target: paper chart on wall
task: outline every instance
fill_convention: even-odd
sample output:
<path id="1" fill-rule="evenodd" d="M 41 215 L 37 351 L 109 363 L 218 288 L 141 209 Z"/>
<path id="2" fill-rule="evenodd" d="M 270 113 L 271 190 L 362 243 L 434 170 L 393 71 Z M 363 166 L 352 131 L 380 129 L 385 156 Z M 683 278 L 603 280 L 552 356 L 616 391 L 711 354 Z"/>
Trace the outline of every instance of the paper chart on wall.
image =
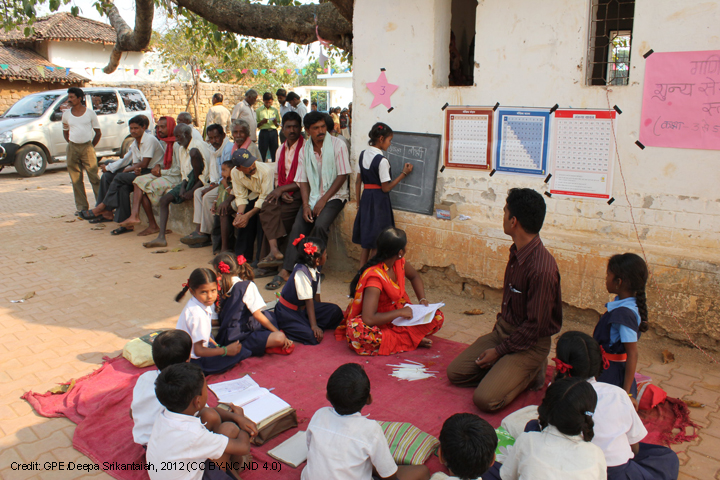
<path id="1" fill-rule="evenodd" d="M 491 165 L 493 112 L 492 108 L 456 107 L 450 107 L 445 110 L 445 165 L 449 167 L 455 167 L 477 169 L 490 169 Z"/>
<path id="2" fill-rule="evenodd" d="M 495 169 L 500 172 L 534 175 L 545 175 L 547 170 L 547 160 L 550 113 L 549 109 L 523 108 L 500 108 L 497 113 L 498 117 L 496 129 L 497 140 Z"/>
<path id="3" fill-rule="evenodd" d="M 553 162 L 550 193 L 575 197 L 610 199 L 612 195 L 613 169 L 615 154 L 615 144 L 612 125 L 617 113 L 613 110 L 580 110 L 565 109 L 555 111 L 555 120 L 552 150 Z"/>

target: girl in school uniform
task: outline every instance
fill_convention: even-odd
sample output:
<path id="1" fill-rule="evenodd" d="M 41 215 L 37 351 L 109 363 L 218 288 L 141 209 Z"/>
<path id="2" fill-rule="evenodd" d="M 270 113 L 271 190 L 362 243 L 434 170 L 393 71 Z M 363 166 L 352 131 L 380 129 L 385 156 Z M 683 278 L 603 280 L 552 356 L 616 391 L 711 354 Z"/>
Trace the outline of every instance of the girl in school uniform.
<path id="1" fill-rule="evenodd" d="M 320 302 L 321 282 L 319 269 L 324 265 L 327 259 L 326 243 L 320 238 L 305 238 L 302 234 L 292 242 L 298 250 L 297 262 L 287 282 L 281 291 L 275 311 L 278 326 L 284 331 L 288 338 L 304 344 L 315 345 L 322 341 L 325 330 L 336 328 L 344 316 L 338 305 Z"/>
<path id="2" fill-rule="evenodd" d="M 593 417 L 597 402 L 597 396 L 594 389 L 584 380 L 576 378 L 565 378 L 552 383 L 548 388 L 542 404 L 538 407 L 540 431 L 531 431 L 520 434 L 500 470 L 501 480 L 530 480 L 534 479 L 553 480 L 581 479 L 586 480 L 603 480 L 607 478 L 605 457 L 602 450 L 591 442 L 594 436 L 594 426 Z"/>
<path id="3" fill-rule="evenodd" d="M 679 461 L 676 453 L 664 446 L 641 443 L 647 432 L 630 399 L 624 390 L 614 385 L 596 381 L 596 377 L 603 371 L 603 361 L 600 347 L 593 338 L 583 332 L 571 331 L 563 334 L 558 340 L 556 350 L 556 380 L 571 377 L 586 380 L 595 390 L 598 400 L 593 418 L 594 424 L 594 434 L 592 442 L 603 450 L 607 466 L 607 480 L 676 480 L 679 474 Z M 525 431 L 539 428 L 536 421 L 530 421 Z"/>
<path id="4" fill-rule="evenodd" d="M 393 131 L 389 126 L 383 123 L 376 123 L 369 132 L 369 142 L 370 147 L 361 152 L 358 163 L 356 186 L 357 213 L 354 225 L 352 242 L 362 246 L 360 265 L 364 265 L 371 255 L 371 251 L 376 250 L 376 241 L 379 233 L 386 228 L 395 226 L 393 212 L 389 192 L 403 179 L 412 172 L 413 166 L 406 162 L 400 175 L 393 180 L 389 162 L 383 153 L 390 147 L 393 136 Z M 365 185 L 361 195 L 361 184 Z"/>
<path id="5" fill-rule="evenodd" d="M 608 366 L 598 378 L 598 381 L 612 384 L 624 389 L 631 398 L 637 411 L 637 385 L 634 377 L 636 370 L 638 355 L 637 343 L 642 332 L 648 331 L 648 315 L 645 290 L 648 277 L 648 269 L 643 259 L 636 254 L 627 253 L 611 257 L 608 263 L 606 281 L 606 287 L 609 293 L 616 295 L 615 300 L 606 304 L 607 311 L 600 319 L 594 330 L 593 336 L 602 349 L 604 361 Z"/>
<path id="6" fill-rule="evenodd" d="M 293 343 L 278 328 L 273 312 L 263 310 L 266 305 L 254 281 L 254 272 L 243 256 L 236 257 L 228 252 L 217 255 L 212 261 L 220 286 L 218 313 L 220 324 L 216 339 L 221 345 L 239 341 L 243 349 L 252 356 L 262 356 L 266 353 L 290 354 L 294 349 Z"/>
<path id="7" fill-rule="evenodd" d="M 211 318 L 214 311 L 214 305 L 217 298 L 217 280 L 215 272 L 206 268 L 197 268 L 191 274 L 180 293 L 175 298 L 176 302 L 180 302 L 187 292 L 191 292 L 191 297 L 186 304 L 181 313 L 175 328 L 188 332 L 192 340 L 191 362 L 200 366 L 206 375 L 224 372 L 252 354 L 249 350 L 243 348 L 238 340 L 224 345 L 220 344 L 213 338 Z"/>

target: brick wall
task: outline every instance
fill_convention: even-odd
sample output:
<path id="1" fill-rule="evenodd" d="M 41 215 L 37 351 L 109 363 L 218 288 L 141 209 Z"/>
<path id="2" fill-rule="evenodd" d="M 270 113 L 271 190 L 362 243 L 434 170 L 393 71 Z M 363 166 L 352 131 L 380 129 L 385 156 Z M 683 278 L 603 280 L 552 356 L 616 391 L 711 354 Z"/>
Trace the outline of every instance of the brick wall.
<path id="1" fill-rule="evenodd" d="M 58 83 L 48 83 L 20 81 L 18 80 L 12 81 L 5 79 L 0 79 L 0 114 L 4 113 L 6 110 L 23 97 L 33 93 L 62 88 L 66 87 Z"/>
<path id="2" fill-rule="evenodd" d="M 91 86 L 107 86 L 121 88 L 136 88 L 144 93 L 149 102 L 156 120 L 163 116 L 171 116 L 176 117 L 178 113 L 187 110 L 195 117 L 194 107 L 192 103 L 187 107 L 188 101 L 192 92 L 192 83 L 185 83 L 174 82 L 170 83 L 120 83 L 110 84 L 92 83 Z M 198 115 L 199 121 L 197 126 L 204 127 L 204 122 L 208 109 L 212 106 L 211 100 L 213 93 L 222 93 L 224 97 L 224 106 L 231 110 L 243 97 L 245 91 L 248 87 L 240 85 L 218 83 L 208 84 L 201 83 L 199 87 L 199 110 Z"/>

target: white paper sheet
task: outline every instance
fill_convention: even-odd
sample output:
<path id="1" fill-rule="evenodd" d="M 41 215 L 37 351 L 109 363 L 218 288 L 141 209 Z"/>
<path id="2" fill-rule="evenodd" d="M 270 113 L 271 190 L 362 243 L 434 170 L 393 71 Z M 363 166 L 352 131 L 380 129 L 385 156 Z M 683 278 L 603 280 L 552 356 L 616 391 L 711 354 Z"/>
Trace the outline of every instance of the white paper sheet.
<path id="1" fill-rule="evenodd" d="M 246 390 L 247 389 L 253 387 L 260 387 L 248 374 L 243 377 L 238 379 L 212 384 L 208 386 L 218 397 L 218 398 Z"/>
<path id="2" fill-rule="evenodd" d="M 247 404 L 242 407 L 244 412 L 245 416 L 254 422 L 258 423 L 267 418 L 290 407 L 290 405 L 286 402 L 272 393 L 269 393 Z"/>
<path id="3" fill-rule="evenodd" d="M 209 387 L 216 395 L 221 403 L 230 403 L 243 408 L 246 417 L 257 423 L 291 406 L 288 403 L 271 393 L 268 389 L 260 387 L 249 375 L 247 375 L 239 379 L 209 385 Z"/>
<path id="4" fill-rule="evenodd" d="M 429 323 L 433 320 L 436 311 L 444 306 L 444 303 L 438 303 L 434 304 L 431 304 L 427 307 L 421 304 L 413 305 L 406 305 L 413 310 L 413 319 L 407 319 L 399 317 L 392 321 L 393 324 L 399 326 L 410 326 L 421 325 Z"/>

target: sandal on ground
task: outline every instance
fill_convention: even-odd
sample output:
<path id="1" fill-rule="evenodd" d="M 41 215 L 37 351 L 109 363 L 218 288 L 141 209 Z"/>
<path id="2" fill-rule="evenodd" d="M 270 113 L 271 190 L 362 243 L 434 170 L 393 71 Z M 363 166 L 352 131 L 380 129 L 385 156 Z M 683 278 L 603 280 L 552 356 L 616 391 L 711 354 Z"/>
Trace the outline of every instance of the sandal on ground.
<path id="1" fill-rule="evenodd" d="M 115 236 L 130 232 L 134 231 L 132 230 L 122 226 L 120 227 L 115 229 L 111 231 L 111 235 L 115 235 Z"/>
<path id="2" fill-rule="evenodd" d="M 256 268 L 258 269 L 254 269 L 254 275 L 256 279 L 258 278 L 269 277 L 277 275 L 278 269 L 276 268 L 268 268 L 270 269 L 262 268 Z"/>
<path id="3" fill-rule="evenodd" d="M 85 210 L 80 212 L 78 216 L 82 219 L 85 220 L 92 220 L 96 218 L 98 218 L 98 216 L 94 214 L 91 210 Z"/>
<path id="4" fill-rule="evenodd" d="M 264 269 L 275 268 L 280 267 L 283 263 L 284 259 L 277 259 L 271 254 L 258 262 L 257 266 Z"/>
<path id="5" fill-rule="evenodd" d="M 206 234 L 200 233 L 195 231 L 188 235 L 180 239 L 181 243 L 188 245 L 192 245 L 208 243 L 206 242 L 210 240 L 210 236 Z"/>
<path id="6" fill-rule="evenodd" d="M 276 290 L 283 286 L 286 282 L 281 276 L 277 275 L 273 277 L 272 281 L 265 286 L 266 291 L 267 290 Z"/>
<path id="7" fill-rule="evenodd" d="M 92 224 L 96 224 L 108 222 L 112 222 L 114 220 L 105 218 L 105 217 L 100 216 L 98 217 L 97 217 L 88 221 L 88 223 Z"/>

